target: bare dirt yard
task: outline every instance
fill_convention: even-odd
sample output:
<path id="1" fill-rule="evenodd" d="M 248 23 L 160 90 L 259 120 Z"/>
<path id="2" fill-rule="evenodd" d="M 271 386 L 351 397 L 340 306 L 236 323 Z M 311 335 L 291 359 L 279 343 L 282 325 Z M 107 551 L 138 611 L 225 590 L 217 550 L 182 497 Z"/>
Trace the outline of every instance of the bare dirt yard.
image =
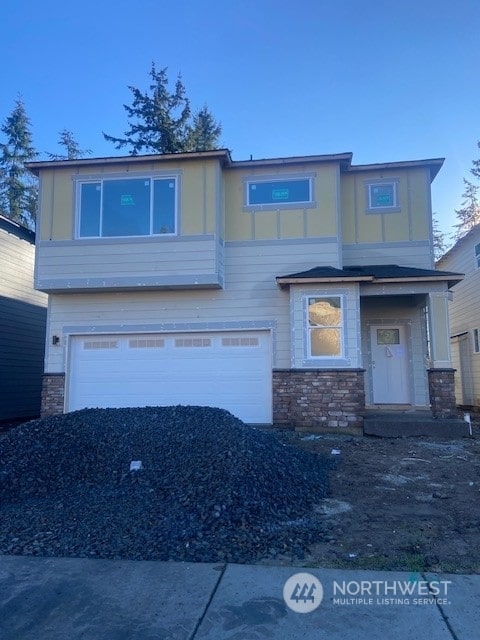
<path id="1" fill-rule="evenodd" d="M 336 435 L 308 436 L 292 433 L 283 436 L 300 447 L 331 457 L 334 462 L 330 475 L 329 497 L 317 507 L 323 517 L 324 531 L 321 540 L 311 546 L 304 564 L 337 567 L 414 571 L 424 570 L 454 573 L 480 573 L 480 429 L 477 421 L 473 426 L 473 437 L 453 440 L 438 440 L 426 437 L 404 438 L 349 437 Z"/>

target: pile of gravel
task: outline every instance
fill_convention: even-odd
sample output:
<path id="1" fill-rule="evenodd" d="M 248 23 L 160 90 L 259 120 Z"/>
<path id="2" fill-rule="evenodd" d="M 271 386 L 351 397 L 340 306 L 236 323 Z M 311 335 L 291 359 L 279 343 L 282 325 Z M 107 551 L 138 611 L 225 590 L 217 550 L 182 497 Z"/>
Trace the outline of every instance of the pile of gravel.
<path id="1" fill-rule="evenodd" d="M 250 562 L 279 554 L 288 554 L 301 559 L 309 543 L 319 536 L 320 524 L 312 509 L 326 494 L 328 462 L 315 454 L 284 444 L 276 434 L 247 426 L 226 411 L 212 408 L 178 406 L 128 409 L 84 410 L 20 425 L 0 437 L 0 553 L 131 559 Z M 130 471 L 131 461 L 141 461 L 142 469 Z"/>

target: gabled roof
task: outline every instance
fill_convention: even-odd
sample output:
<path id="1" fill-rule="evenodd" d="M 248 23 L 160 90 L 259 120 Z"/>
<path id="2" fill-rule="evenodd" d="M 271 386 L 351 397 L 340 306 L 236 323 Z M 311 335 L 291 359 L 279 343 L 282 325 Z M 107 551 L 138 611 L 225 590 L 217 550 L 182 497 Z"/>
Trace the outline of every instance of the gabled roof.
<path id="1" fill-rule="evenodd" d="M 456 243 L 436 262 L 439 264 L 454 253 L 461 249 L 466 242 L 473 238 L 477 233 L 480 237 L 480 224 L 477 224 L 469 230 L 466 234 L 456 241 Z"/>
<path id="2" fill-rule="evenodd" d="M 57 168 L 77 166 L 85 166 L 125 164 L 133 164 L 145 162 L 163 162 L 183 160 L 196 160 L 217 159 L 229 165 L 232 162 L 229 149 L 220 149 L 209 151 L 162 154 L 133 155 L 123 156 L 116 156 L 63 160 L 36 161 L 26 163 L 25 166 L 37 176 L 41 169 Z"/>
<path id="3" fill-rule="evenodd" d="M 358 282 L 366 282 L 374 284 L 398 282 L 405 282 L 446 281 L 450 287 L 462 280 L 464 274 L 452 272 L 391 265 L 366 265 L 364 266 L 346 266 L 340 269 L 329 266 L 318 266 L 307 271 L 276 277 L 277 283 L 282 286 L 293 284 L 320 283 L 353 281 Z"/>

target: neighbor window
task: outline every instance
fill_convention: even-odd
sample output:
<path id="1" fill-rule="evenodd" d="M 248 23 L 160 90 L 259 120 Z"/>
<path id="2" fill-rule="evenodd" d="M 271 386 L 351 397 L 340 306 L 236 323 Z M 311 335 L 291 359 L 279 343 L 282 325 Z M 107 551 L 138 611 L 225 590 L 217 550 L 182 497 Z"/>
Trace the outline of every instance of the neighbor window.
<path id="1" fill-rule="evenodd" d="M 479 243 L 475 245 L 474 249 L 475 253 L 475 257 L 476 267 L 479 268 L 480 268 L 480 243 Z"/>
<path id="2" fill-rule="evenodd" d="M 147 236 L 152 235 L 176 234 L 177 177 L 165 177 L 145 178 L 134 178 L 103 179 L 80 182 L 78 186 L 79 210 L 79 237 L 90 237 Z"/>
<path id="3" fill-rule="evenodd" d="M 393 181 L 391 182 L 371 182 L 366 185 L 366 205 L 367 211 L 389 211 L 398 210 L 398 205 L 397 182 Z"/>
<path id="4" fill-rule="evenodd" d="M 343 323 L 342 300 L 341 296 L 334 296 L 330 297 L 307 297 L 307 320 L 308 346 L 308 353 L 309 357 L 342 357 L 343 353 Z"/>
<path id="5" fill-rule="evenodd" d="M 480 329 L 477 328 L 473 329 L 473 347 L 474 353 L 480 353 L 480 343 L 479 330 Z"/>
<path id="6" fill-rule="evenodd" d="M 278 178 L 279 179 L 245 180 L 245 206 L 248 208 L 265 207 L 269 209 L 284 208 L 291 208 L 296 205 L 306 206 L 313 203 L 313 198 L 312 179 L 310 177 Z"/>

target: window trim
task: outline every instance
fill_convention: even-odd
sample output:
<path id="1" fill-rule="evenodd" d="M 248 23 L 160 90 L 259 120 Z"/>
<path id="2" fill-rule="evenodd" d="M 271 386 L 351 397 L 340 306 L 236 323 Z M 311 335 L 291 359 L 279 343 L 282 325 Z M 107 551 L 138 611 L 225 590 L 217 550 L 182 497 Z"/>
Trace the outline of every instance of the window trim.
<path id="1" fill-rule="evenodd" d="M 474 245 L 474 256 L 476 267 L 476 269 L 480 269 L 480 242 Z M 478 248 L 478 252 L 477 250 Z"/>
<path id="2" fill-rule="evenodd" d="M 401 208 L 399 204 L 399 179 L 382 178 L 378 179 L 365 181 L 365 210 L 367 214 L 384 213 L 391 213 L 400 212 Z M 386 186 L 390 184 L 393 188 L 394 204 L 390 206 L 372 206 L 372 199 L 371 188 L 377 186 Z"/>
<path id="3" fill-rule="evenodd" d="M 244 177 L 243 182 L 243 211 L 247 212 L 256 211 L 269 211 L 299 209 L 316 208 L 317 204 L 315 200 L 315 182 L 316 172 L 303 172 L 296 174 L 286 174 L 252 175 Z M 306 180 L 309 184 L 309 191 L 310 199 L 306 201 L 269 203 L 259 204 L 249 204 L 249 186 L 253 183 L 286 182 L 295 180 Z"/>
<path id="4" fill-rule="evenodd" d="M 306 359 L 309 361 L 337 361 L 346 359 L 345 349 L 346 343 L 346 339 L 345 332 L 346 328 L 345 317 L 345 294 L 341 293 L 335 293 L 327 294 L 323 292 L 319 294 L 312 292 L 304 295 L 304 330 L 306 350 Z M 310 327 L 308 314 L 309 312 L 309 299 L 327 299 L 331 298 L 340 298 L 341 320 L 341 324 L 336 326 L 326 327 L 324 328 L 335 328 L 340 330 L 340 353 L 333 355 L 313 355 L 311 351 L 311 340 L 310 336 L 312 330 L 320 327 Z"/>
<path id="5" fill-rule="evenodd" d="M 180 222 L 180 186 L 181 172 L 177 171 L 167 172 L 160 172 L 139 172 L 138 174 L 133 172 L 124 173 L 100 174 L 84 174 L 77 175 L 72 178 L 74 183 L 74 218 L 75 222 L 74 229 L 76 240 L 100 241 L 135 238 L 133 239 L 176 237 L 179 235 Z M 175 181 L 175 202 L 174 221 L 175 231 L 172 233 L 153 233 L 137 235 L 109 235 L 105 236 L 101 235 L 81 235 L 81 190 L 83 184 L 93 183 L 101 183 L 100 208 L 100 233 L 102 229 L 103 207 L 103 186 L 104 182 L 127 180 L 150 180 L 150 229 L 152 229 L 153 203 L 153 181 L 158 180 L 168 180 L 170 179 Z"/>
<path id="6" fill-rule="evenodd" d="M 472 349 L 474 354 L 480 354 L 480 329 L 478 328 L 473 328 L 472 331 Z"/>

